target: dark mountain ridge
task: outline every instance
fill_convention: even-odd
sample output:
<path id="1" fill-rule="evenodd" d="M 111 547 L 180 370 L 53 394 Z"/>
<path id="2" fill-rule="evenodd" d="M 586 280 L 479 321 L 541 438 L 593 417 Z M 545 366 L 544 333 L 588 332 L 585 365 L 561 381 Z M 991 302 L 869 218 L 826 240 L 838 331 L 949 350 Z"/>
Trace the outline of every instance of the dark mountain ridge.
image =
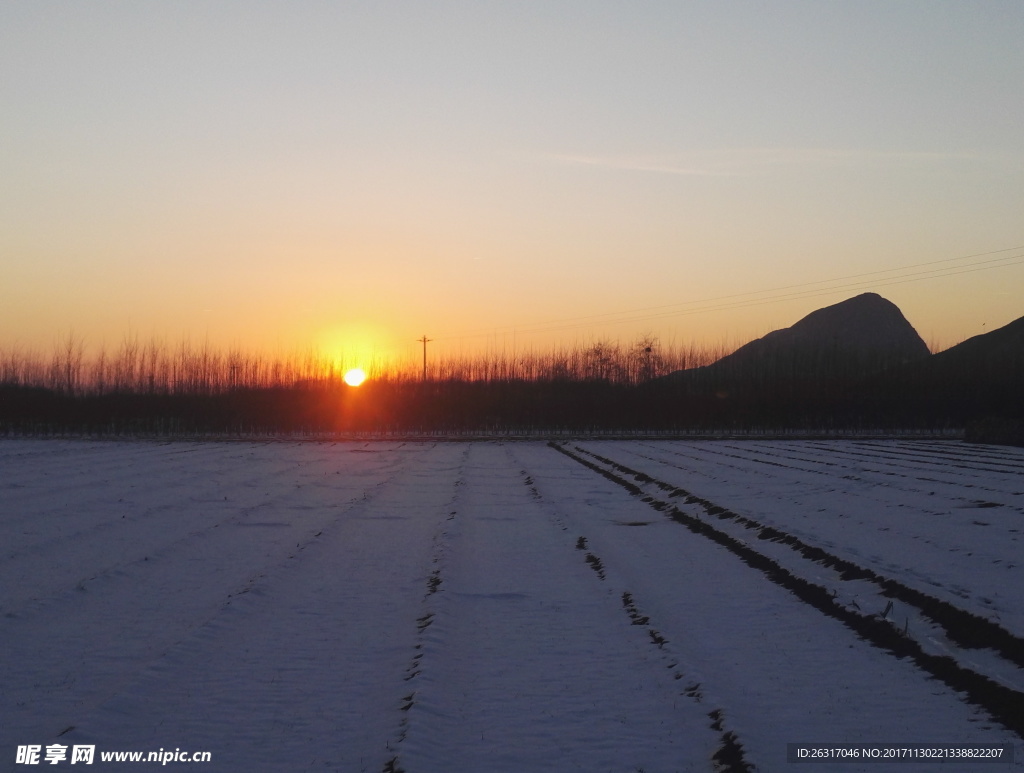
<path id="1" fill-rule="evenodd" d="M 814 387 L 824 382 L 865 376 L 929 357 L 928 347 L 896 305 L 875 293 L 866 293 L 812 312 L 790 327 L 774 331 L 741 347 L 731 354 L 710 365 L 670 374 L 669 378 L 695 387 L 731 391 L 763 388 L 769 384 L 776 386 L 799 383 L 806 387 Z"/>
<path id="2" fill-rule="evenodd" d="M 1024 364 L 1024 316 L 998 329 L 972 337 L 931 357 L 928 365 L 935 371 L 947 374 L 968 372 L 980 368 L 987 372 L 1002 373 L 1009 368 L 1020 369 Z"/>
<path id="3" fill-rule="evenodd" d="M 372 382 L 354 391 L 330 381 L 317 388 L 306 386 L 178 392 L 131 391 L 94 394 L 0 383 L 0 435 L 71 433 L 114 436 L 271 435 L 314 437 L 332 433 L 435 434 L 477 432 L 713 432 L 814 432 L 963 431 L 972 441 L 1024 443 L 1024 317 L 933 356 L 896 306 L 871 292 L 811 313 L 792 326 L 751 342 L 715 364 L 632 385 L 594 378 L 576 380 L 506 379 Z"/>
<path id="4" fill-rule="evenodd" d="M 944 351 L 903 367 L 889 379 L 877 381 L 878 391 L 887 393 L 892 405 L 915 405 L 917 411 L 933 416 L 943 416 L 953 424 L 967 427 L 970 439 L 986 442 L 1012 442 L 1024 445 L 1024 316 L 998 329 L 971 338 Z"/>
<path id="5" fill-rule="evenodd" d="M 682 423 L 715 423 L 742 426 L 869 426 L 966 428 L 971 440 L 1024 443 L 1024 317 L 994 331 L 974 337 L 938 354 L 930 354 L 924 342 L 896 306 L 875 293 L 867 293 L 811 313 L 793 325 L 755 340 L 709 366 L 676 372 L 650 385 L 652 401 L 671 405 Z"/>

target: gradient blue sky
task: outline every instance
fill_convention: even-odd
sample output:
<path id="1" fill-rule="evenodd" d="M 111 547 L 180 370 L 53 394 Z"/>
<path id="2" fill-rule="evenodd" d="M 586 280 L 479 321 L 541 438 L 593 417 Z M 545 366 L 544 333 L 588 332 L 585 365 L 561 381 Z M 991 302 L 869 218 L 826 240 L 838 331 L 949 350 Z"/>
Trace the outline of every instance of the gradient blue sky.
<path id="1" fill-rule="evenodd" d="M 0 347 L 47 348 L 71 329 L 93 346 L 116 346 L 126 333 L 274 350 L 311 346 L 411 353 L 424 332 L 448 350 L 547 345 L 654 333 L 664 341 L 743 342 L 866 289 L 895 301 L 926 340 L 944 346 L 1024 316 L 1024 248 L 1024 211 L 1024 2 L 1008 1 L 708 2 L 100 2 L 0 2 Z"/>

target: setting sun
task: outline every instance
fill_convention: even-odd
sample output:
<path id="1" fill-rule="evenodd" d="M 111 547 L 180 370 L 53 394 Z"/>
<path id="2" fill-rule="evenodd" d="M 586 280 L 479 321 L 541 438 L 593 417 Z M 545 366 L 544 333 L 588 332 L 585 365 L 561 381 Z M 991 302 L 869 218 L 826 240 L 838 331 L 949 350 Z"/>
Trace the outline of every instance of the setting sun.
<path id="1" fill-rule="evenodd" d="M 366 380 L 366 373 L 360 368 L 354 368 L 347 371 L 342 379 L 346 382 L 345 383 L 351 386 L 359 386 Z"/>

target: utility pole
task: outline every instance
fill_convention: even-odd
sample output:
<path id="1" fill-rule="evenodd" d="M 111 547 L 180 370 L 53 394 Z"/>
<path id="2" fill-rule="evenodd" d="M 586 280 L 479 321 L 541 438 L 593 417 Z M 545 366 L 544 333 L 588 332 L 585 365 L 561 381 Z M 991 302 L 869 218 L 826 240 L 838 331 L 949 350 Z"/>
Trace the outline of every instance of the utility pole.
<path id="1" fill-rule="evenodd" d="M 426 344 L 434 339 L 429 339 L 425 334 L 419 339 L 415 339 L 419 342 L 423 344 L 423 381 L 425 382 L 427 378 L 426 361 Z"/>

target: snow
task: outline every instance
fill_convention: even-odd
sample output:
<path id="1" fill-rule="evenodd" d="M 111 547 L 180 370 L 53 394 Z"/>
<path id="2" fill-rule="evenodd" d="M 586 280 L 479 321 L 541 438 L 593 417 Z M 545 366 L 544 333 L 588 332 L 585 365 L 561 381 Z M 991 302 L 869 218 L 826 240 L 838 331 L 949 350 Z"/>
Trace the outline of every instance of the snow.
<path id="1" fill-rule="evenodd" d="M 842 443 L 753 441 L 746 443 L 631 444 L 613 447 L 616 459 L 642 468 L 654 477 L 680 485 L 759 522 L 778 527 L 862 564 L 1008 627 L 1017 635 L 1024 635 L 1024 454 L 1016 449 L 986 449 L 946 443 L 879 441 Z"/>
<path id="2" fill-rule="evenodd" d="M 202 770 L 481 771 L 710 771 L 715 754 L 734 737 L 757 770 L 858 770 L 858 764 L 788 765 L 787 742 L 1018 744 L 1015 770 L 1024 768 L 1021 738 L 909 659 L 895 657 L 780 587 L 720 545 L 683 527 L 630 491 L 541 442 L 102 442 L 71 440 L 0 440 L 0 769 L 30 770 L 13 762 L 18 745 L 91 744 L 98 750 L 208 749 L 213 759 Z M 984 616 L 1024 636 L 1020 535 L 1024 522 L 1024 452 L 947 442 L 591 441 L 565 444 L 573 454 L 604 456 Z M 756 545 L 795 573 L 834 588 L 844 602 L 880 603 L 869 583 L 845 583 L 775 543 Z M 955 653 L 1019 689 L 1017 668 L 985 650 Z M 942 637 L 927 620 L 909 622 L 919 639 Z M 1008 766 L 981 763 L 941 766 L 949 770 L 1008 770 Z M 924 764 L 870 764 L 870 771 L 931 769 Z M 744 528 L 716 519 L 716 526 L 741 536 Z M 668 495 L 647 485 L 648 498 Z"/>

